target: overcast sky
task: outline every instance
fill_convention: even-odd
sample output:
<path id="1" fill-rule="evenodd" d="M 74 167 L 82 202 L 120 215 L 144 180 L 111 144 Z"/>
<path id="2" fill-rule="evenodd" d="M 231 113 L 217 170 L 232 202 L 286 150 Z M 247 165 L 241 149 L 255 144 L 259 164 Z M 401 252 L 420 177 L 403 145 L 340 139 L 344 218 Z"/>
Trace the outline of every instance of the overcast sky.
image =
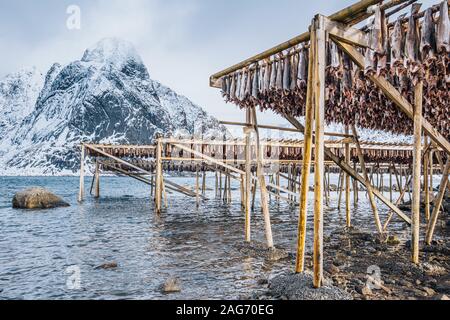
<path id="1" fill-rule="evenodd" d="M 351 4 L 356 0 L 316 0 L 312 1 L 288 0 L 71 0 L 0 0 L 0 77 L 23 68 L 35 66 L 45 73 L 53 62 L 65 64 L 82 58 L 83 51 L 104 37 L 117 37 L 133 42 L 149 70 L 151 77 L 185 95 L 221 120 L 243 120 L 243 113 L 233 106 L 223 103 L 218 90 L 209 88 L 208 81 L 210 75 L 304 32 L 316 13 L 330 14 Z M 70 5 L 77 5 L 81 10 L 81 30 L 69 30 L 65 24 L 69 16 L 66 11 Z M 280 119 L 266 113 L 262 122 L 269 123 L 281 123 Z M 439 2 L 427 0 L 422 2 L 426 5 Z"/>

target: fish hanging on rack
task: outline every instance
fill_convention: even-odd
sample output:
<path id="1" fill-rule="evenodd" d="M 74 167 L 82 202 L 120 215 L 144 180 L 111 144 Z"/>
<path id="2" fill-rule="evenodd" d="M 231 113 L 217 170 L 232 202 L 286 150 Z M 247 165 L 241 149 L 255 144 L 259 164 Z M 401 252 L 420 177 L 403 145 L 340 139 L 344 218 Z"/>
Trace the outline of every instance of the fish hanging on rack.
<path id="1" fill-rule="evenodd" d="M 239 93 L 240 93 L 238 97 L 240 101 L 243 101 L 245 98 L 245 92 L 247 80 L 247 77 L 249 72 L 248 70 L 244 70 L 242 73 L 241 81 L 240 84 L 240 88 Z"/>
<path id="2" fill-rule="evenodd" d="M 386 18 L 385 11 L 380 11 L 381 18 L 380 18 L 382 38 L 382 53 L 377 52 L 377 75 L 381 75 L 385 76 L 388 74 L 390 62 L 391 54 L 390 41 L 388 23 L 388 18 Z"/>
<path id="3" fill-rule="evenodd" d="M 443 1 L 440 5 L 440 14 L 437 29 L 437 47 L 438 53 L 450 53 L 450 24 L 448 10 L 448 5 L 447 1 Z"/>
<path id="4" fill-rule="evenodd" d="M 247 75 L 245 89 L 244 100 L 249 97 L 251 96 L 252 92 L 252 74 L 250 70 L 249 70 Z"/>
<path id="5" fill-rule="evenodd" d="M 242 75 L 239 71 L 237 74 L 236 87 L 236 91 L 235 96 L 236 94 L 236 99 L 237 101 L 240 100 L 240 96 L 241 84 Z"/>
<path id="6" fill-rule="evenodd" d="M 415 77 L 419 71 L 421 65 L 419 49 L 419 41 L 417 23 L 415 16 L 418 12 L 420 10 L 421 4 L 417 4 L 412 6 L 411 12 L 411 16 L 409 17 L 407 35 L 406 33 L 405 52 L 405 66 L 413 77 Z"/>
<path id="7" fill-rule="evenodd" d="M 403 65 L 403 60 L 404 56 L 403 51 L 403 42 L 404 44 L 403 35 L 403 29 L 402 20 L 405 15 L 401 15 L 397 20 L 394 26 L 394 29 L 390 36 L 391 58 L 391 69 L 398 74 L 404 70 Z"/>
<path id="8" fill-rule="evenodd" d="M 290 80 L 291 78 L 290 89 L 293 93 L 297 86 L 298 65 L 299 61 L 298 62 L 299 57 L 297 53 L 296 54 L 294 49 L 292 49 L 290 54 L 291 60 L 290 65 L 291 63 L 291 71 Z"/>
<path id="9" fill-rule="evenodd" d="M 277 75 L 278 74 L 277 69 L 278 63 L 275 61 L 273 61 L 271 69 L 270 82 L 269 90 L 274 90 L 276 89 L 276 85 Z"/>
<path id="10" fill-rule="evenodd" d="M 230 91 L 230 100 L 233 101 L 235 100 L 236 96 L 236 79 L 237 75 L 232 75 L 231 78 L 232 76 Z"/>
<path id="11" fill-rule="evenodd" d="M 265 62 L 265 69 L 264 80 L 263 89 L 263 93 L 265 96 L 268 92 L 270 88 L 270 78 L 272 69 L 272 65 L 269 58 Z"/>
<path id="12" fill-rule="evenodd" d="M 365 49 L 364 60 L 364 66 L 365 64 L 364 71 L 365 75 L 372 75 L 376 73 L 377 66 L 376 59 L 376 52 L 375 50 L 378 44 L 381 33 L 376 28 L 375 20 L 373 18 L 368 20 L 368 26 L 370 31 L 369 34 L 369 47 Z"/>
<path id="13" fill-rule="evenodd" d="M 275 87 L 277 91 L 282 91 L 283 89 L 283 58 L 280 54 L 279 62 L 278 60 L 277 65 L 276 82 Z"/>
<path id="14" fill-rule="evenodd" d="M 422 58 L 428 67 L 436 58 L 437 47 L 436 42 L 436 26 L 434 20 L 433 8 L 430 8 L 426 10 L 423 23 L 422 28 L 421 40 L 420 49 L 422 53 Z"/>
<path id="15" fill-rule="evenodd" d="M 308 79 L 308 65 L 309 61 L 308 54 L 308 49 L 303 45 L 300 50 L 299 55 L 299 56 L 298 77 L 297 75 L 298 83 L 298 87 L 301 88 L 306 88 Z"/>
<path id="16" fill-rule="evenodd" d="M 254 72 L 252 86 L 251 96 L 256 100 L 259 98 L 259 70 L 257 62 L 254 66 Z"/>
<path id="17" fill-rule="evenodd" d="M 284 94 L 287 94 L 289 92 L 290 88 L 290 83 L 291 69 L 290 58 L 288 53 L 284 58 L 283 61 L 283 88 Z"/>

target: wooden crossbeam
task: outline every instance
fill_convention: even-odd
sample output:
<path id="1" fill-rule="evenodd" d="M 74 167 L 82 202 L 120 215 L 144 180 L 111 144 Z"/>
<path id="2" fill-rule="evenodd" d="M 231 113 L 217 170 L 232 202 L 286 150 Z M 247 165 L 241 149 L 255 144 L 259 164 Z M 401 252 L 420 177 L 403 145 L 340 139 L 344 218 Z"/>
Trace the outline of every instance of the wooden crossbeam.
<path id="1" fill-rule="evenodd" d="M 332 153 L 331 150 L 325 147 L 325 155 L 329 158 L 338 166 L 348 174 L 349 174 L 356 180 L 367 188 L 365 179 L 355 170 L 348 164 L 337 156 Z M 403 220 L 407 223 L 411 225 L 411 219 L 401 210 L 388 199 L 378 190 L 375 187 L 373 190 L 374 195 L 399 216 Z M 300 130 L 304 130 L 303 125 L 294 117 L 290 115 L 284 114 L 284 117 L 296 127 Z"/>
<path id="2" fill-rule="evenodd" d="M 378 76 L 376 74 L 368 76 L 368 78 L 377 85 L 388 98 L 403 112 L 412 120 L 414 120 L 414 107 L 409 103 L 407 99 L 402 96 L 400 92 L 382 76 Z M 448 154 L 450 154 L 450 142 L 431 125 L 426 119 L 422 117 L 422 123 L 423 129 L 430 138 Z M 336 38 L 332 39 L 342 48 L 345 53 L 347 53 L 357 66 L 364 69 L 364 58 L 361 53 L 357 51 L 354 47 Z"/>
<path id="3" fill-rule="evenodd" d="M 109 154 L 91 145 L 84 145 L 85 147 L 94 151 L 108 158 L 110 158 L 124 165 L 144 174 L 149 175 L 153 175 L 153 173 L 145 170 L 141 168 Z M 165 183 L 177 189 L 181 190 L 194 197 L 196 197 L 196 194 L 190 190 L 175 183 L 167 180 L 166 179 Z"/>

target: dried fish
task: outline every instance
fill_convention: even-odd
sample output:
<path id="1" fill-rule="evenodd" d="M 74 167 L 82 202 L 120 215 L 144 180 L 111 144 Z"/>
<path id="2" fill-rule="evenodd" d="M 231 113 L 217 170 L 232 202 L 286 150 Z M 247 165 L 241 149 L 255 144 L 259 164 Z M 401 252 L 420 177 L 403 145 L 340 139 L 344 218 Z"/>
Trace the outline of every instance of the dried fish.
<path id="1" fill-rule="evenodd" d="M 277 90 L 283 90 L 283 61 L 281 58 L 277 63 L 276 83 L 275 86 Z"/>
<path id="2" fill-rule="evenodd" d="M 307 87 L 306 86 L 308 74 L 308 50 L 303 46 L 300 51 L 299 56 L 298 79 L 299 82 L 298 87 L 301 88 Z"/>
<path id="3" fill-rule="evenodd" d="M 448 5 L 447 1 L 443 1 L 440 5 L 440 14 L 437 29 L 437 49 L 439 53 L 450 53 L 450 24 L 448 10 Z"/>
<path id="4" fill-rule="evenodd" d="M 277 69 L 278 63 L 274 61 L 271 66 L 270 86 L 269 86 L 271 90 L 276 89 L 276 86 L 277 72 L 278 74 Z"/>
<path id="5" fill-rule="evenodd" d="M 391 68 L 397 69 L 402 67 L 403 65 L 403 56 L 404 58 L 403 49 L 403 28 L 402 23 L 401 21 L 402 17 L 399 17 L 395 24 L 394 29 L 392 33 L 390 38 L 391 54 Z"/>
<path id="6" fill-rule="evenodd" d="M 420 8 L 420 6 L 413 6 L 412 8 L 411 15 L 408 22 L 408 28 L 406 36 L 405 51 L 404 49 L 405 59 L 405 67 L 409 69 L 410 73 L 414 75 L 419 71 L 420 64 L 419 43 L 418 31 L 416 18 L 414 16 Z"/>
<path id="7" fill-rule="evenodd" d="M 253 88 L 251 92 L 251 94 L 254 99 L 258 99 L 259 97 L 259 69 L 257 64 L 256 63 L 254 67 L 255 69 L 253 77 Z"/>
<path id="8" fill-rule="evenodd" d="M 290 59 L 289 55 L 286 55 L 283 60 L 283 90 L 286 92 L 290 90 L 290 84 L 291 78 L 290 80 L 291 74 L 291 68 Z"/>
<path id="9" fill-rule="evenodd" d="M 430 8 L 426 10 L 424 20 L 422 27 L 422 33 L 421 40 L 420 49 L 422 53 L 422 57 L 425 62 L 427 62 L 427 65 L 436 58 L 436 26 L 434 20 L 433 14 L 433 10 L 434 9 Z"/>

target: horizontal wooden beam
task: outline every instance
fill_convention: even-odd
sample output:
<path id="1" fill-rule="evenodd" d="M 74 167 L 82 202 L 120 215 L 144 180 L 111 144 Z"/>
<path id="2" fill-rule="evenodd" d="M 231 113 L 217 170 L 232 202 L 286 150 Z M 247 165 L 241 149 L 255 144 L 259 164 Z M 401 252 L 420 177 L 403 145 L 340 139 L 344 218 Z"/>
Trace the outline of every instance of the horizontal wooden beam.
<path id="1" fill-rule="evenodd" d="M 384 77 L 375 74 L 367 77 L 377 85 L 388 98 L 403 112 L 412 120 L 414 117 L 413 111 L 414 109 L 407 99 L 401 95 L 395 87 L 387 81 Z M 450 142 L 443 136 L 425 119 L 423 119 L 423 128 L 427 135 L 448 154 L 450 154 Z M 336 42 L 360 68 L 364 69 L 365 65 L 364 58 L 361 53 L 356 50 L 353 46 L 334 38 Z"/>
<path id="2" fill-rule="evenodd" d="M 358 29 L 349 26 L 338 22 L 333 21 L 327 18 L 324 18 L 325 23 L 325 27 L 328 33 L 335 38 L 347 43 L 360 46 L 365 48 L 370 46 L 369 43 L 367 34 Z"/>

